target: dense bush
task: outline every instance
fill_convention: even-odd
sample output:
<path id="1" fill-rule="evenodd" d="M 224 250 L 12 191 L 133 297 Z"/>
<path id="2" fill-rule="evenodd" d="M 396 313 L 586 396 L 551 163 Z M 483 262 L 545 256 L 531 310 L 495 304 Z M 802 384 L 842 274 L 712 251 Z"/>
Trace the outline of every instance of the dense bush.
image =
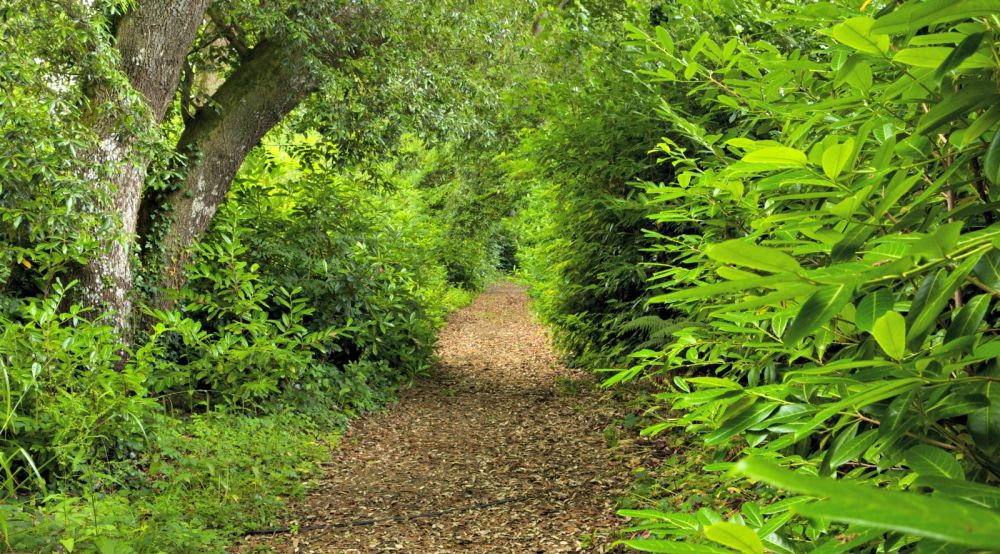
<path id="1" fill-rule="evenodd" d="M 650 211 L 638 182 L 669 180 L 672 172 L 647 152 L 659 137 L 659 122 L 649 117 L 657 102 L 641 82 L 626 75 L 622 64 L 631 63 L 622 48 L 595 30 L 579 31 L 570 20 L 557 43 L 584 41 L 571 54 L 585 57 L 579 67 L 554 75 L 549 83 L 534 85 L 534 101 L 546 106 L 536 127 L 521 135 L 519 147 L 504 159 L 508 179 L 528 193 L 516 221 L 520 231 L 519 266 L 532 288 L 539 314 L 552 326 L 557 344 L 575 364 L 590 367 L 623 363 L 623 358 L 646 340 L 648 334 L 664 328 L 671 310 L 646 307 L 649 251 L 656 241 L 646 233 Z M 621 25 L 617 18 L 593 23 L 597 28 Z M 659 229 L 670 234 L 677 225 L 663 225 Z"/>
<path id="2" fill-rule="evenodd" d="M 714 551 L 711 547 L 678 545 L 678 537 L 704 538 L 744 552 L 848 551 L 960 551 L 995 548 L 1000 534 L 998 456 L 996 298 L 1000 292 L 996 186 L 999 181 L 996 3 L 913 1 L 859 10 L 830 4 L 772 5 L 768 11 L 735 11 L 731 4 L 680 3 L 672 19 L 651 31 L 629 27 L 639 66 L 663 101 L 659 113 L 666 129 L 658 154 L 677 171 L 676 181 L 650 188 L 654 223 L 698 221 L 696 231 L 659 239 L 657 249 L 673 261 L 657 268 L 652 303 L 683 311 L 685 323 L 663 348 L 638 353 L 641 363 L 609 380 L 615 382 L 643 375 L 669 378 L 649 434 L 678 426 L 747 459 L 709 465 L 766 482 L 790 495 L 778 500 L 761 488 L 725 515 L 710 509 L 691 514 L 655 510 L 630 512 L 652 536 L 627 544 L 653 552 Z M 710 17 L 741 21 L 731 34 L 719 36 Z"/>

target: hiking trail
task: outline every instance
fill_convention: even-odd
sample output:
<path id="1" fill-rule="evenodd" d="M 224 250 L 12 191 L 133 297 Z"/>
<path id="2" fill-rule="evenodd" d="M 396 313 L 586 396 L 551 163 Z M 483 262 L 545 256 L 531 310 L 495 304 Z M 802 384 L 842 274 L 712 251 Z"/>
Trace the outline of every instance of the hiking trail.
<path id="1" fill-rule="evenodd" d="M 354 421 L 318 484 L 293 508 L 298 533 L 262 538 L 281 552 L 350 553 L 607 552 L 612 528 L 621 520 L 614 515 L 616 499 L 627 483 L 627 473 L 612 457 L 602 435 L 609 411 L 587 384 L 592 379 L 587 373 L 562 366 L 552 351 L 545 329 L 533 319 L 524 287 L 500 282 L 490 287 L 470 305 L 453 315 L 439 338 L 440 363 L 411 389 L 402 392 L 398 403 L 384 412 Z"/>

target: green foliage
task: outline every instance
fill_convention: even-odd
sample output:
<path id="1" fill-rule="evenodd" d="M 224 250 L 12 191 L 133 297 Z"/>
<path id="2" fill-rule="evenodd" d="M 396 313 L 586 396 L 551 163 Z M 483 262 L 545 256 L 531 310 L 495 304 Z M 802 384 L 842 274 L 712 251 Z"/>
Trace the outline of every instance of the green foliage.
<path id="1" fill-rule="evenodd" d="M 643 263 L 649 257 L 645 251 L 656 242 L 644 233 L 650 212 L 637 181 L 669 180 L 672 172 L 649 155 L 647 146 L 657 140 L 660 124 L 646 115 L 655 108 L 655 99 L 641 82 L 622 75 L 622 65 L 630 63 L 623 50 L 599 31 L 621 24 L 611 13 L 592 23 L 596 31 L 578 31 L 570 13 L 562 28 L 551 31 L 557 44 L 580 42 L 564 55 L 582 57 L 581 66 L 555 73 L 547 83 L 533 83 L 531 101 L 543 106 L 537 127 L 522 135 L 520 145 L 505 161 L 508 180 L 527 190 L 527 198 L 518 215 L 520 234 L 519 265 L 532 288 L 539 314 L 553 327 L 557 345 L 577 364 L 590 367 L 622 363 L 623 357 L 648 338 L 640 327 L 628 325 L 633 319 L 671 316 L 670 310 L 645 307 L 648 296 L 645 284 L 650 275 Z M 658 230 L 667 234 L 675 232 L 672 226 L 661 226 Z"/>
<path id="2" fill-rule="evenodd" d="M 177 93 L 162 125 L 154 125 L 125 75 L 113 37 L 134 1 L 70 1 L 53 4 L 15 0 L 0 7 L 0 328 L 0 369 L 3 379 L 0 436 L 0 532 L 7 550 L 97 552 L 175 552 L 221 550 L 226 539 L 245 528 L 272 524 L 287 495 L 299 489 L 307 466 L 320 458 L 316 425 L 342 425 L 347 418 L 379 408 L 432 363 L 437 328 L 501 269 L 512 269 L 516 239 L 508 221 L 516 196 L 504 189 L 495 150 L 512 139 L 497 112 L 506 63 L 518 60 L 523 35 L 515 26 L 533 7 L 505 1 L 393 4 L 378 2 L 213 2 L 184 61 Z M 106 176 L 132 168 L 93 163 L 111 136 L 130 147 L 149 202 L 181 180 L 194 156 L 173 148 L 186 124 L 220 107 L 210 99 L 222 79 L 245 69 L 253 47 L 280 43 L 322 91 L 253 148 L 221 207 L 207 206 L 214 223 L 190 253 L 186 285 L 169 295 L 158 289 L 159 237 L 170 217 L 144 202 L 137 240 L 115 234 L 128 209 L 110 204 Z M 80 309 L 73 278 L 115 240 L 124 242 L 136 268 L 134 336 L 124 337 L 100 322 L 105 315 Z"/>
<path id="3" fill-rule="evenodd" d="M 225 552 L 226 536 L 248 528 L 272 526 L 283 512 L 286 498 L 302 494 L 303 484 L 327 452 L 316 424 L 293 414 L 278 414 L 261 418 L 248 418 L 241 414 L 215 413 L 183 420 L 159 416 L 148 424 L 150 435 L 157 437 L 154 447 L 144 456 L 123 459 L 88 491 L 77 494 L 52 494 L 32 505 L 4 505 L 0 511 L 8 547 L 16 551 L 47 552 L 71 551 L 76 552 Z"/>
<path id="4" fill-rule="evenodd" d="M 730 512 L 726 519 L 657 511 L 633 515 L 652 537 L 626 543 L 645 552 L 706 552 L 719 550 L 676 540 L 712 541 L 741 552 L 845 551 L 869 548 L 879 552 L 996 547 L 997 420 L 996 261 L 1000 256 L 997 198 L 990 165 L 997 120 L 997 3 L 909 2 L 863 13 L 831 4 L 772 5 L 768 11 L 742 10 L 740 30 L 723 36 L 714 32 L 734 13 L 682 2 L 675 19 L 656 29 L 627 28 L 637 62 L 661 101 L 658 112 L 667 129 L 657 151 L 676 171 L 676 180 L 647 188 L 654 207 L 653 224 L 698 221 L 694 231 L 667 237 L 650 230 L 668 264 L 654 262 L 652 306 L 668 306 L 684 315 L 667 346 L 637 353 L 638 364 L 608 382 L 651 376 L 670 384 L 657 399 L 675 411 L 647 431 L 654 433 L 677 426 L 698 435 L 709 445 L 724 445 L 754 457 L 742 463 L 716 463 L 712 469 L 730 469 L 798 495 Z"/>
<path id="5" fill-rule="evenodd" d="M 173 307 L 145 308 L 147 330 L 123 356 L 117 334 L 74 305 L 58 279 L 51 282 L 49 295 L 31 296 L 22 288 L 9 313 L 0 311 L 0 368 L 4 376 L 0 461 L 5 502 L 0 521 L 9 548 L 33 551 L 122 552 L 221 550 L 228 536 L 251 527 L 272 525 L 288 494 L 300 490 L 304 474 L 322 454 L 315 422 L 339 426 L 346 418 L 377 409 L 393 397 L 396 389 L 430 367 L 436 330 L 447 314 L 471 301 L 474 283 L 449 281 L 450 210 L 465 207 L 461 202 L 433 207 L 442 185 L 423 181 L 436 167 L 431 150 L 412 142 L 412 163 L 385 163 L 380 179 L 367 180 L 365 170 L 340 167 L 319 134 L 290 134 L 271 137 L 253 154 L 205 239 L 195 246 L 187 272 L 189 283 L 170 299 Z M 477 252 L 457 261 L 469 267 L 483 267 L 478 284 L 498 257 Z M 455 177 L 445 195 L 462 187 Z"/>
<path id="6" fill-rule="evenodd" d="M 0 311 L 9 314 L 17 310 L 18 297 L 51 291 L 57 277 L 98 251 L 100 233 L 107 233 L 111 223 L 105 216 L 83 209 L 100 201 L 102 195 L 89 186 L 87 177 L 101 174 L 106 168 L 84 166 L 75 154 L 87 147 L 95 138 L 84 122 L 84 82 L 67 77 L 73 74 L 90 74 L 96 78 L 114 78 L 110 53 L 91 50 L 95 28 L 76 26 L 71 15 L 60 7 L 47 4 L 29 6 L 24 2 L 16 2 L 0 11 L 0 137 L 3 145 L 3 161 L 0 165 Z M 117 3 L 97 2 L 100 7 Z"/>
<path id="7" fill-rule="evenodd" d="M 4 495 L 10 497 L 45 487 L 46 481 L 77 480 L 92 474 L 101 465 L 100 460 L 122 456 L 143 448 L 146 438 L 143 421 L 158 405 L 146 395 L 145 377 L 151 353 L 149 347 L 136 350 L 125 367 L 118 367 L 120 356 L 111 328 L 91 323 L 76 307 L 66 311 L 58 310 L 67 290 L 56 281 L 53 295 L 43 299 L 27 299 L 15 320 L 0 314 L 0 370 L 2 374 L 0 414 L 2 418 L 0 457 Z"/>

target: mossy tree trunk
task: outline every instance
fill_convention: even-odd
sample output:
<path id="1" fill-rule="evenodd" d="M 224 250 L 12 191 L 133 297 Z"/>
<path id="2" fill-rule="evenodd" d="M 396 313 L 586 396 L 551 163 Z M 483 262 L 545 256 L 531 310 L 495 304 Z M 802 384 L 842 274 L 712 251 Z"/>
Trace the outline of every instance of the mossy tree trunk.
<path id="1" fill-rule="evenodd" d="M 95 315 L 108 314 L 109 322 L 126 338 L 132 309 L 131 296 L 133 277 L 131 258 L 140 200 L 147 171 L 148 159 L 141 151 L 141 136 L 153 130 L 163 119 L 177 89 L 182 67 L 204 17 L 208 0 L 143 0 L 118 23 L 113 43 L 120 57 L 120 69 L 137 95 L 131 95 L 127 88 L 109 78 L 91 84 L 91 123 L 99 142 L 96 148 L 84 154 L 95 166 L 93 177 L 95 185 L 107 202 L 98 209 L 107 210 L 113 223 L 102 240 L 102 251 L 86 263 L 79 271 L 80 296 L 84 304 L 93 309 Z"/>
<path id="2" fill-rule="evenodd" d="M 248 154 L 264 135 L 318 87 L 320 81 L 309 69 L 301 52 L 281 42 L 265 42 L 253 48 L 249 55 L 215 93 L 210 101 L 189 120 L 179 140 L 178 150 L 188 156 L 185 171 L 176 186 L 166 192 L 150 190 L 143 202 L 143 231 L 148 250 L 161 252 L 161 286 L 177 290 L 185 281 L 183 269 L 189 247 L 205 230 L 225 197 L 236 174 Z M 165 225 L 157 230 L 151 222 L 154 218 L 161 219 Z"/>

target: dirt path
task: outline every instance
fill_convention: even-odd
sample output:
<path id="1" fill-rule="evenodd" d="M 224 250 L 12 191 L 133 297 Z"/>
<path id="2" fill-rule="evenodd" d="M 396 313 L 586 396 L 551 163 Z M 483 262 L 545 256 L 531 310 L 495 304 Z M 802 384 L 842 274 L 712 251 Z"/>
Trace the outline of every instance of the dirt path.
<path id="1" fill-rule="evenodd" d="M 624 483 L 622 470 L 605 448 L 600 404 L 594 393 L 575 391 L 586 376 L 560 366 L 551 351 L 543 328 L 533 321 L 524 289 L 510 284 L 497 284 L 485 292 L 472 305 L 454 315 L 440 337 L 441 362 L 431 376 L 403 394 L 399 403 L 387 412 L 359 421 L 345 438 L 327 475 L 296 510 L 302 531 L 273 542 L 279 552 L 360 553 L 603 552 L 609 542 L 607 529 L 615 523 L 614 504 Z"/>

